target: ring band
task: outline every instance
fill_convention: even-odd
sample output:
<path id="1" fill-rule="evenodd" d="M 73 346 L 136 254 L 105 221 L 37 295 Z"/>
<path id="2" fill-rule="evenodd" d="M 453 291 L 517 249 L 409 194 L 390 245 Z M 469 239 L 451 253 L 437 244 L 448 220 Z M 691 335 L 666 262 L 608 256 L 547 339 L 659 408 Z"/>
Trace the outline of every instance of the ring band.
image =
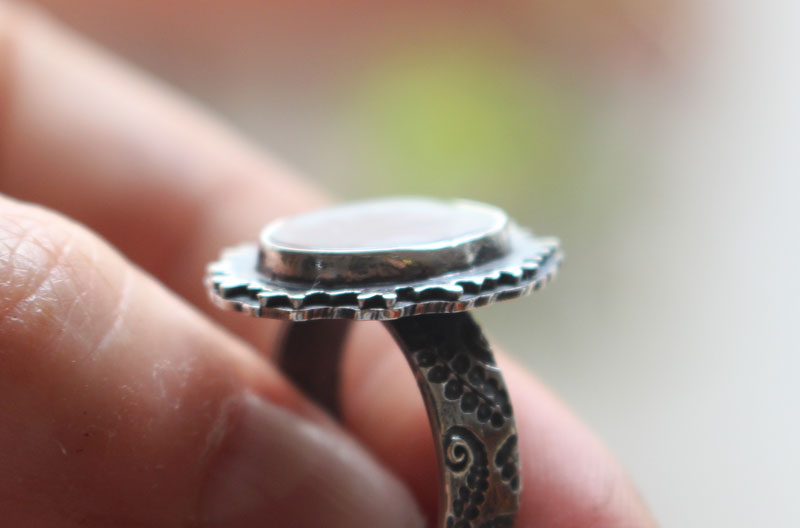
<path id="1" fill-rule="evenodd" d="M 517 435 L 508 393 L 491 351 L 478 326 L 468 313 L 426 315 L 385 322 L 406 357 L 422 392 L 437 449 L 438 469 L 444 497 L 440 504 L 443 526 L 451 528 L 482 527 L 511 528 L 518 505 L 520 484 L 517 448 Z M 338 364 L 348 325 L 340 321 L 324 320 L 290 324 L 279 358 L 282 369 L 296 385 L 319 404 L 338 417 Z"/>
<path id="2" fill-rule="evenodd" d="M 290 323 L 279 357 L 283 372 L 310 397 L 338 417 L 339 367 L 349 323 L 335 319 L 383 320 L 408 360 L 424 399 L 437 452 L 440 487 L 440 528 L 513 528 L 521 486 L 516 431 L 509 394 L 485 337 L 467 310 L 530 293 L 549 281 L 562 258 L 554 240 L 536 238 L 518 228 L 496 209 L 471 203 L 444 204 L 416 198 L 362 203 L 276 222 L 264 229 L 259 246 L 245 245 L 224 252 L 221 260 L 208 266 L 207 284 L 212 301 L 220 307 L 242 311 L 255 316 L 288 319 Z M 448 224 L 423 233 L 409 229 L 398 234 L 387 225 L 370 225 L 383 218 L 395 218 L 402 211 Z M 353 235 L 353 219 L 370 223 L 369 233 Z M 375 237 L 382 229 L 391 242 Z M 470 218 L 452 218 L 464 213 Z"/>

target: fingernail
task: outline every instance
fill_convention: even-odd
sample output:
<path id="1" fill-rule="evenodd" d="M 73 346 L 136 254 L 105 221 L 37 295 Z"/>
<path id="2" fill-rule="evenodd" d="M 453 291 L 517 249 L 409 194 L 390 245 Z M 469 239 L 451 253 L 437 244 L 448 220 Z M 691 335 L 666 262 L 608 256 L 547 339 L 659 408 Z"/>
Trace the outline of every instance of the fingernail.
<path id="1" fill-rule="evenodd" d="M 253 395 L 243 396 L 241 405 L 212 463 L 201 499 L 203 518 L 209 526 L 246 528 L 257 526 L 351 528 L 365 527 L 420 528 L 426 524 L 407 488 L 380 465 L 361 447 L 341 432 L 307 421 Z"/>

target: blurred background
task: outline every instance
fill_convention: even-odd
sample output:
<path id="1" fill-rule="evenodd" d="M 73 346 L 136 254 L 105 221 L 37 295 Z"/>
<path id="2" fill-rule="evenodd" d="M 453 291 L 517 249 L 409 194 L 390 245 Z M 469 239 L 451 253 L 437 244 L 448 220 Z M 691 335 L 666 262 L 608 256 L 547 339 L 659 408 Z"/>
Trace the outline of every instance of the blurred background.
<path id="1" fill-rule="evenodd" d="M 798 487 L 800 432 L 800 198 L 800 5 L 792 2 L 743 0 L 584 0 L 372 2 L 355 0 L 325 3 L 243 0 L 156 1 L 46 0 L 39 2 L 60 19 L 203 103 L 278 157 L 346 199 L 389 194 L 417 194 L 478 199 L 503 206 L 523 224 L 562 239 L 568 258 L 558 281 L 531 299 L 478 312 L 490 333 L 558 392 L 597 432 L 624 463 L 664 527 L 800 527 Z"/>

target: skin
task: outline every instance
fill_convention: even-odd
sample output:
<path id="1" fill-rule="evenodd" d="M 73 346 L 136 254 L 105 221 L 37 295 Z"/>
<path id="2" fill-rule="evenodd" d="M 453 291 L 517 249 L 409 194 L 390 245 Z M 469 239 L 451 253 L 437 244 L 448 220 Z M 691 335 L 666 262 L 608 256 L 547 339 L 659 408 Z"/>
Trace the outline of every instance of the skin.
<path id="1" fill-rule="evenodd" d="M 271 218 L 323 205 L 329 196 L 254 148 L 167 87 L 127 66 L 32 9 L 0 3 L 0 193 L 0 327 L 0 514 L 9 526 L 65 527 L 182 526 L 422 526 L 435 519 L 437 492 L 434 452 L 424 408 L 403 356 L 379 325 L 360 324 L 348 342 L 343 367 L 342 422 L 338 424 L 291 386 L 270 361 L 281 324 L 211 309 L 200 286 L 204 266 L 222 247 L 251 238 Z M 517 527 L 651 527 L 656 525 L 620 466 L 591 433 L 546 388 L 507 357 L 499 357 L 514 403 L 519 431 L 524 487 Z"/>

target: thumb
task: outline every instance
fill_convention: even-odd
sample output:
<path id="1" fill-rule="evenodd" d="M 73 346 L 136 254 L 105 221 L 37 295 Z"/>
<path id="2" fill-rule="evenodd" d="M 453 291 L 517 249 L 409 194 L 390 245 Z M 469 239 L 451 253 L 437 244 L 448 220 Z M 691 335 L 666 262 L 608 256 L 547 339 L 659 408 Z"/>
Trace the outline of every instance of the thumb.
<path id="1" fill-rule="evenodd" d="M 135 526 L 166 527 L 193 525 L 215 526 L 372 527 L 418 527 L 424 525 L 413 500 L 405 487 L 291 386 L 278 372 L 249 348 L 209 322 L 82 227 L 37 207 L 0 198 L 0 461 L 0 511 L 3 526 L 84 527 Z"/>

